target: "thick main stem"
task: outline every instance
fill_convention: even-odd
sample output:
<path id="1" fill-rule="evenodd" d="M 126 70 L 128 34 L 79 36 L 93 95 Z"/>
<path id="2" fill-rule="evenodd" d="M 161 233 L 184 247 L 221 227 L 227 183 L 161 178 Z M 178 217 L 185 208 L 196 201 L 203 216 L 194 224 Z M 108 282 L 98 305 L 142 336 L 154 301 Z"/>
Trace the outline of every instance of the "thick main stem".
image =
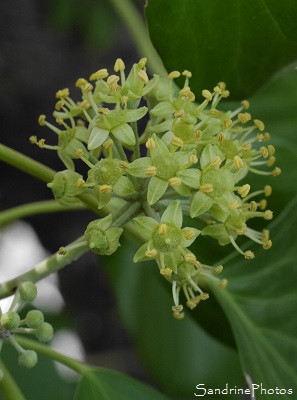
<path id="1" fill-rule="evenodd" d="M 5 398 L 5 400 L 26 400 L 12 376 L 4 364 L 0 361 L 0 369 L 3 371 L 4 375 L 3 379 L 0 382 L 0 392 L 4 394 Z"/>

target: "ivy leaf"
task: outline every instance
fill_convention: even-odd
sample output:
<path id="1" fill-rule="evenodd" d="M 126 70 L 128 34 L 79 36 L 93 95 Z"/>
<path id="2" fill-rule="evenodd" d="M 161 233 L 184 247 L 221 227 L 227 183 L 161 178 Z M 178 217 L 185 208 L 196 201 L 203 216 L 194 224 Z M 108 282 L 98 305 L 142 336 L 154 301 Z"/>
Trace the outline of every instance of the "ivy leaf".
<path id="1" fill-rule="evenodd" d="M 148 0 L 148 5 L 146 9 L 146 16 L 151 39 L 165 66 L 168 71 L 177 70 L 182 71 L 186 69 L 191 71 L 193 75 L 190 83 L 193 91 L 198 94 L 204 89 L 211 89 L 220 81 L 224 81 L 231 92 L 232 98 L 242 99 L 249 96 L 277 73 L 296 60 L 297 42 L 297 26 L 296 22 L 297 8 L 297 2 L 293 0 L 285 0 L 281 2 L 276 0 L 251 0 L 247 2 L 234 0 L 212 0 L 211 2 L 203 0 L 185 0 L 181 1 L 163 0 Z"/>
<path id="2" fill-rule="evenodd" d="M 76 400 L 96 399 L 109 400 L 119 399 L 124 400 L 136 400 L 140 399 L 145 400 L 166 400 L 165 396 L 150 387 L 143 384 L 136 380 L 117 372 L 101 368 L 86 368 L 79 382 L 74 398 Z"/>
<path id="3" fill-rule="evenodd" d="M 255 384 L 262 383 L 263 387 L 270 388 L 275 387 L 296 389 L 297 375 L 297 342 L 296 338 L 297 326 L 295 315 L 297 303 L 296 279 L 297 281 L 296 254 L 297 238 L 295 233 L 297 221 L 296 211 L 297 201 L 297 196 L 272 225 L 271 234 L 274 240 L 273 248 L 269 251 L 256 251 L 256 258 L 254 262 L 249 262 L 236 255 L 228 262 L 228 288 L 219 291 L 212 283 L 214 294 L 226 313 L 233 330 L 241 358 L 244 372 L 249 375 Z M 280 396 L 273 392 L 268 397 L 273 400 Z"/>

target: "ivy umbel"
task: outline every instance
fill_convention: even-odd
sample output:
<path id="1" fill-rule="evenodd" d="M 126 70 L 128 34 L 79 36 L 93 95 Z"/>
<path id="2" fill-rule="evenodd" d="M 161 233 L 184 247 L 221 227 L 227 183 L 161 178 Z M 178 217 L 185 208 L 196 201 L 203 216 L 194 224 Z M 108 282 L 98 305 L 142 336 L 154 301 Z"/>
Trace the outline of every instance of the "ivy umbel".
<path id="1" fill-rule="evenodd" d="M 56 93 L 57 102 L 53 113 L 56 124 L 51 124 L 43 114 L 39 118 L 39 124 L 50 128 L 58 138 L 51 146 L 46 140 L 31 136 L 30 141 L 41 148 L 56 150 L 66 169 L 57 173 L 54 179 L 49 185 L 56 200 L 65 206 L 80 203 L 80 195 L 84 194 L 92 197 L 96 202 L 99 212 L 104 218 L 94 220 L 86 227 L 85 239 L 90 249 L 98 254 L 109 255 L 117 250 L 125 224 L 133 222 L 143 243 L 134 256 L 134 261 L 155 260 L 163 277 L 172 284 L 173 314 L 178 320 L 184 316 L 179 293 L 184 292 L 187 306 L 192 310 L 200 301 L 209 298 L 200 285 L 204 278 L 222 272 L 222 266 L 208 266 L 199 259 L 199 238 L 196 255 L 188 249 L 198 236 L 209 235 L 222 246 L 230 244 L 247 259 L 254 259 L 254 253 L 250 250 L 243 251 L 237 238 L 243 235 L 259 244 L 266 250 L 272 246 L 268 230 L 257 231 L 248 226 L 248 221 L 253 218 L 272 219 L 273 214 L 267 207 L 266 197 L 272 193 L 271 186 L 263 184 L 263 189 L 253 191 L 247 177 L 249 173 L 277 176 L 281 171 L 275 164 L 275 149 L 269 142 L 270 137 L 262 121 L 252 118 L 248 111 L 249 103 L 245 99 L 235 111 L 220 111 L 219 102 L 230 95 L 222 81 L 210 91 L 205 89 L 199 95 L 203 101 L 197 102 L 190 86 L 191 72 L 186 70 L 182 72 L 172 71 L 165 80 L 155 75 L 150 79 L 146 71 L 146 59 L 142 58 L 127 74 L 122 59 L 116 59 L 113 75 L 103 68 L 92 74 L 88 80 L 81 78 L 77 80 L 76 87 L 81 91 L 81 99 L 78 103 L 71 99 L 68 87 Z M 80 162 L 87 164 L 88 172 L 85 177 L 75 171 Z M 226 279 L 217 280 L 218 287 L 223 288 L 228 284 Z M 184 227 L 184 216 L 191 217 L 191 226 Z M 178 87 L 175 82 L 177 78 L 183 82 L 182 88 Z"/>

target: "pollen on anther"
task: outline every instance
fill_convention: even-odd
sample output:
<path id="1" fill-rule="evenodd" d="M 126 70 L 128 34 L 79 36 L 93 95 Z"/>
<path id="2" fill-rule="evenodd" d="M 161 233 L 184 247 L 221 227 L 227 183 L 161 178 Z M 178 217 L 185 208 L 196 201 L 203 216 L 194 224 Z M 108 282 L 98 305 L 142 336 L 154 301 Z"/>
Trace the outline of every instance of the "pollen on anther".
<path id="1" fill-rule="evenodd" d="M 237 171 L 243 167 L 243 162 L 241 158 L 237 155 L 235 157 L 234 155 L 233 162 L 234 166 Z"/>
<path id="2" fill-rule="evenodd" d="M 168 182 L 169 182 L 169 185 L 174 188 L 175 187 L 177 187 L 181 185 L 182 181 L 180 178 L 176 177 L 171 177 L 173 178 L 170 178 Z"/>
<path id="3" fill-rule="evenodd" d="M 262 247 L 263 247 L 264 250 L 267 250 L 271 248 L 272 246 L 272 242 L 273 241 L 269 240 L 265 242 Z"/>
<path id="4" fill-rule="evenodd" d="M 181 73 L 178 71 L 171 71 L 173 72 L 169 73 L 168 78 L 171 79 L 175 79 L 179 77 L 180 77 Z"/>
<path id="5" fill-rule="evenodd" d="M 142 70 L 138 72 L 137 75 L 140 80 L 144 83 L 145 83 L 145 84 L 149 82 L 149 79 L 147 73 L 143 70 Z"/>
<path id="6" fill-rule="evenodd" d="M 245 259 L 254 259 L 255 257 L 254 253 L 250 250 L 248 250 L 244 252 L 244 255 Z"/>
<path id="7" fill-rule="evenodd" d="M 261 131 L 263 131 L 265 129 L 265 125 L 264 124 L 261 120 L 255 119 L 254 118 L 254 122 L 253 120 L 255 126 Z"/>
<path id="8" fill-rule="evenodd" d="M 209 183 L 206 183 L 200 186 L 200 191 L 204 193 L 209 193 L 213 192 L 214 189 L 213 184 Z"/>
<path id="9" fill-rule="evenodd" d="M 145 253 L 145 255 L 149 258 L 155 258 L 157 254 L 157 250 L 155 249 L 150 249 L 152 250 L 147 250 Z"/>
<path id="10" fill-rule="evenodd" d="M 168 230 L 168 226 L 166 224 L 162 223 L 159 225 L 158 232 L 159 234 L 164 236 L 167 235 Z"/>
<path id="11" fill-rule="evenodd" d="M 243 198 L 247 196 L 249 192 L 251 187 L 250 186 L 249 184 L 244 184 L 246 185 L 241 186 L 239 190 L 238 188 L 238 194 L 241 195 L 242 199 Z"/>
<path id="12" fill-rule="evenodd" d="M 151 176 L 155 176 L 157 174 L 157 170 L 155 166 L 150 166 L 146 168 L 145 169 L 144 171 L 146 175 Z"/>
<path id="13" fill-rule="evenodd" d="M 210 91 L 205 89 L 206 90 L 202 90 L 202 96 L 208 100 L 209 101 L 213 100 L 212 99 L 212 95 Z"/>

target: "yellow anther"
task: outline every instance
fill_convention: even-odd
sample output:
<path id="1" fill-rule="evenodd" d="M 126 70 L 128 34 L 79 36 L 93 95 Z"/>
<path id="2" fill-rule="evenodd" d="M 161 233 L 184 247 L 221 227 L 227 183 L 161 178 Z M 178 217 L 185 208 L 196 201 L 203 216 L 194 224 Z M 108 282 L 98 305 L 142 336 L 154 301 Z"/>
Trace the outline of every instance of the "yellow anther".
<path id="1" fill-rule="evenodd" d="M 45 143 L 45 139 L 41 139 L 36 143 L 38 147 L 43 148 L 44 148 Z"/>
<path id="2" fill-rule="evenodd" d="M 76 125 L 79 126 L 84 127 L 86 125 L 85 121 L 81 120 L 83 119 L 79 119 L 76 121 Z"/>
<path id="3" fill-rule="evenodd" d="M 100 185 L 99 188 L 99 192 L 102 193 L 110 193 L 112 190 L 112 186 L 107 184 L 102 184 L 104 185 Z"/>
<path id="4" fill-rule="evenodd" d="M 249 109 L 250 105 L 250 104 L 248 100 L 243 100 L 241 103 L 241 104 L 244 108 L 245 110 Z"/>
<path id="5" fill-rule="evenodd" d="M 258 142 L 262 142 L 264 139 L 264 135 L 262 133 L 258 133 L 256 137 L 257 137 Z"/>
<path id="6" fill-rule="evenodd" d="M 265 199 L 263 199 L 259 201 L 259 207 L 261 211 L 262 209 L 262 211 L 266 209 L 267 205 L 267 200 Z"/>
<path id="7" fill-rule="evenodd" d="M 29 140 L 31 144 L 36 144 L 38 139 L 37 140 L 37 136 L 35 135 L 33 135 L 29 137 Z"/>
<path id="8" fill-rule="evenodd" d="M 202 90 L 202 96 L 208 100 L 209 101 L 213 100 L 212 99 L 212 95 L 210 91 L 205 89 L 206 90 Z"/>
<path id="9" fill-rule="evenodd" d="M 217 138 L 219 142 L 222 142 L 224 139 L 224 134 L 221 132 L 220 131 L 217 135 Z"/>
<path id="10" fill-rule="evenodd" d="M 211 164 L 210 162 L 211 167 L 219 167 L 222 162 L 221 158 L 219 158 L 221 157 L 217 155 L 211 162 Z"/>
<path id="11" fill-rule="evenodd" d="M 80 109 L 85 110 L 91 107 L 90 103 L 86 100 L 82 101 L 79 105 Z"/>
<path id="12" fill-rule="evenodd" d="M 184 110 L 180 110 L 176 112 L 175 111 L 174 116 L 176 118 L 181 118 L 185 116 L 185 112 Z"/>
<path id="13" fill-rule="evenodd" d="M 83 87 L 83 91 L 84 93 L 88 93 L 92 91 L 94 87 L 93 86 L 92 84 L 88 83 L 84 86 L 86 87 Z"/>
<path id="14" fill-rule="evenodd" d="M 264 141 L 266 141 L 270 140 L 271 136 L 267 131 L 265 134 L 264 132 Z"/>
<path id="15" fill-rule="evenodd" d="M 268 240 L 269 242 L 270 234 L 269 230 L 264 229 L 262 232 L 262 240 L 265 244 Z"/>
<path id="16" fill-rule="evenodd" d="M 178 71 L 171 71 L 173 72 L 169 73 L 168 78 L 173 80 L 174 79 L 178 78 L 179 76 L 180 78 L 181 73 Z"/>
<path id="17" fill-rule="evenodd" d="M 61 100 L 59 100 L 55 105 L 55 109 L 58 111 L 63 107 L 65 103 Z"/>
<path id="18" fill-rule="evenodd" d="M 257 209 L 257 203 L 255 201 L 251 201 L 250 203 L 250 207 L 249 208 L 251 212 L 255 212 Z"/>
<path id="19" fill-rule="evenodd" d="M 108 85 L 111 92 L 116 92 L 117 90 L 118 85 L 117 84 L 120 78 L 116 75 L 110 75 L 107 79 L 107 85 Z"/>
<path id="20" fill-rule="evenodd" d="M 121 104 L 125 105 L 126 104 L 127 104 L 129 99 L 128 96 L 124 96 L 126 95 L 123 96 L 120 98 Z"/>
<path id="21" fill-rule="evenodd" d="M 266 158 L 269 156 L 269 152 L 267 148 L 263 146 L 259 148 L 261 149 L 260 150 L 261 152 L 263 157 Z"/>
<path id="22" fill-rule="evenodd" d="M 270 196 L 272 193 L 272 187 L 270 185 L 266 185 L 264 188 L 264 192 L 265 196 Z"/>
<path id="23" fill-rule="evenodd" d="M 56 92 L 56 98 L 62 99 L 60 98 L 65 98 L 69 97 L 69 89 L 67 88 L 65 88 Z"/>
<path id="24" fill-rule="evenodd" d="M 200 187 L 200 191 L 204 193 L 209 193 L 213 192 L 214 189 L 213 184 L 209 183 L 204 183 L 206 184 L 202 184 Z"/>
<path id="25" fill-rule="evenodd" d="M 110 149 L 108 148 L 112 147 L 113 143 L 113 140 L 111 139 L 106 140 L 103 144 L 103 148 L 106 149 Z"/>
<path id="26" fill-rule="evenodd" d="M 222 90 L 222 93 L 221 94 L 223 98 L 225 98 L 229 97 L 230 93 L 230 91 L 228 90 Z"/>
<path id="27" fill-rule="evenodd" d="M 203 133 L 201 130 L 197 130 L 195 133 L 195 137 L 196 141 L 200 141 L 202 139 Z"/>
<path id="28" fill-rule="evenodd" d="M 186 70 L 185 69 L 182 73 L 182 75 L 188 78 L 191 78 L 192 77 L 192 73 L 190 71 Z"/>
<path id="29" fill-rule="evenodd" d="M 192 165 L 197 163 L 198 162 L 198 158 L 195 154 L 191 154 L 189 157 L 188 162 L 190 162 L 188 163 Z"/>
<path id="30" fill-rule="evenodd" d="M 191 92 L 190 88 L 189 86 L 185 86 L 184 88 L 180 90 L 179 94 L 182 96 L 187 96 L 189 92 Z"/>
<path id="31" fill-rule="evenodd" d="M 243 124 L 244 124 L 251 120 L 251 115 L 249 113 L 245 112 L 246 113 L 239 113 L 238 116 L 239 121 Z"/>
<path id="32" fill-rule="evenodd" d="M 226 118 L 225 120 L 224 118 L 223 124 L 224 128 L 228 129 L 229 128 L 231 127 L 233 122 L 232 119 L 228 118 Z"/>
<path id="33" fill-rule="evenodd" d="M 184 313 L 173 313 L 173 317 L 178 320 L 180 320 L 184 318 Z"/>
<path id="34" fill-rule="evenodd" d="M 145 253 L 145 254 L 148 258 L 152 258 L 152 259 L 156 257 L 157 254 L 157 250 L 155 249 L 148 250 L 150 249 L 148 249 Z"/>
<path id="35" fill-rule="evenodd" d="M 222 289 L 226 288 L 228 284 L 228 280 L 226 279 L 222 279 L 217 286 L 218 288 Z"/>
<path id="36" fill-rule="evenodd" d="M 183 235 L 186 240 L 190 240 L 195 236 L 196 232 L 194 229 L 188 228 L 183 230 Z"/>
<path id="37" fill-rule="evenodd" d="M 182 139 L 176 136 L 174 136 L 171 141 L 171 144 L 176 147 L 182 147 L 184 143 Z"/>
<path id="38" fill-rule="evenodd" d="M 172 311 L 176 313 L 178 313 L 182 311 L 183 310 L 183 306 L 181 305 L 175 305 L 177 306 L 172 306 Z"/>
<path id="39" fill-rule="evenodd" d="M 215 117 L 219 116 L 220 112 L 219 110 L 213 108 L 211 109 L 210 110 L 210 115 L 214 117 Z"/>
<path id="40" fill-rule="evenodd" d="M 222 92 L 222 90 L 218 85 L 214 87 L 214 92 L 218 94 L 221 94 Z"/>
<path id="41" fill-rule="evenodd" d="M 102 69 L 101 69 L 92 74 L 91 75 L 89 79 L 92 80 L 98 80 L 107 78 L 109 76 L 108 72 L 106 68 Z"/>
<path id="42" fill-rule="evenodd" d="M 263 249 L 266 250 L 270 249 L 272 246 L 272 242 L 273 241 L 269 240 L 263 244 Z"/>
<path id="43" fill-rule="evenodd" d="M 242 168 L 243 168 L 244 165 L 242 160 L 237 154 L 235 157 L 234 155 L 233 162 L 234 166 L 237 171 Z"/>
<path id="44" fill-rule="evenodd" d="M 87 80 L 83 78 L 79 78 L 79 80 L 78 78 L 75 84 L 76 87 L 81 88 L 85 87 L 88 83 L 88 81 Z"/>
<path id="45" fill-rule="evenodd" d="M 268 164 L 266 165 L 270 167 L 273 166 L 275 164 L 276 158 L 273 156 L 271 156 L 268 160 L 266 164 Z"/>
<path id="46" fill-rule="evenodd" d="M 57 255 L 63 255 L 63 256 L 67 254 L 67 251 L 65 247 L 60 247 L 57 253 L 59 254 Z"/>
<path id="47" fill-rule="evenodd" d="M 83 155 L 83 151 L 82 149 L 78 149 L 74 152 L 73 157 L 76 159 L 78 159 L 82 157 Z"/>
<path id="48" fill-rule="evenodd" d="M 256 119 L 254 119 L 254 121 L 253 121 L 255 126 L 261 131 L 264 131 L 265 127 L 264 123 L 260 120 Z"/>
<path id="49" fill-rule="evenodd" d="M 245 151 L 250 151 L 252 148 L 252 144 L 248 142 L 248 143 L 243 144 L 242 146 L 242 150 Z"/>
<path id="50" fill-rule="evenodd" d="M 237 199 L 233 199 L 228 205 L 228 207 L 231 211 L 236 209 L 237 207 L 238 209 L 239 204 Z"/>
<path id="51" fill-rule="evenodd" d="M 161 223 L 159 226 L 158 231 L 159 234 L 163 236 L 167 235 L 168 231 L 168 227 L 165 223 Z"/>
<path id="52" fill-rule="evenodd" d="M 154 139 L 152 138 L 150 138 L 146 141 L 145 146 L 149 149 L 154 149 L 156 147 L 156 143 Z"/>
<path id="53" fill-rule="evenodd" d="M 57 124 L 61 125 L 62 123 L 63 125 L 63 119 L 61 117 L 57 117 L 55 120 Z"/>
<path id="54" fill-rule="evenodd" d="M 244 252 L 244 255 L 245 259 L 254 259 L 255 257 L 254 253 L 250 250 L 248 250 Z"/>
<path id="55" fill-rule="evenodd" d="M 251 188 L 249 184 L 244 184 L 246 185 L 241 186 L 239 190 L 238 188 L 238 194 L 243 198 L 247 196 L 250 191 L 250 187 Z"/>
<path id="56" fill-rule="evenodd" d="M 124 71 L 125 67 L 125 65 L 122 59 L 120 58 L 118 58 L 115 62 L 114 66 L 114 70 L 115 72 Z"/>
<path id="57" fill-rule="evenodd" d="M 137 75 L 140 80 L 144 83 L 145 83 L 145 84 L 149 82 L 149 79 L 147 73 L 143 70 L 142 70 L 138 72 Z"/>
<path id="58" fill-rule="evenodd" d="M 207 300 L 209 298 L 209 294 L 207 293 L 201 293 L 200 296 L 201 300 Z"/>
<path id="59" fill-rule="evenodd" d="M 187 253 L 185 256 L 185 261 L 191 263 L 195 263 L 197 261 L 196 256 L 192 253 Z"/>
<path id="60" fill-rule="evenodd" d="M 171 268 L 167 267 L 165 268 L 161 268 L 160 270 L 160 274 L 164 276 L 171 276 L 173 272 Z"/>
<path id="61" fill-rule="evenodd" d="M 247 232 L 247 226 L 243 226 L 239 228 L 236 230 L 236 231 L 238 235 L 242 235 L 241 236 L 246 234 Z"/>
<path id="62" fill-rule="evenodd" d="M 44 126 L 45 124 L 46 116 L 44 115 L 40 115 L 38 119 L 38 122 L 40 126 Z"/>
<path id="63" fill-rule="evenodd" d="M 265 220 L 269 220 L 273 219 L 273 212 L 270 210 L 266 210 L 264 213 L 264 218 Z"/>
<path id="64" fill-rule="evenodd" d="M 147 62 L 147 58 L 146 57 L 142 57 L 144 58 L 141 58 L 137 65 L 138 67 L 142 69 L 143 68 L 144 68 Z"/>
<path id="65" fill-rule="evenodd" d="M 81 178 L 79 178 L 76 183 L 76 188 L 79 188 L 77 189 L 84 187 L 85 183 L 85 180 Z"/>
<path id="66" fill-rule="evenodd" d="M 170 181 L 168 181 L 170 186 L 174 188 L 180 186 L 182 182 L 183 181 L 179 178 L 177 177 L 173 177 L 168 180 Z"/>
<path id="67" fill-rule="evenodd" d="M 196 307 L 198 303 L 194 301 L 192 301 L 192 299 L 188 300 L 186 303 L 187 307 L 188 307 L 192 310 Z M 201 300 L 200 298 L 199 301 Z"/>
<path id="68" fill-rule="evenodd" d="M 98 109 L 97 112 L 99 114 L 107 115 L 108 114 L 110 110 L 109 109 L 105 107 L 102 107 Z"/>
<path id="69" fill-rule="evenodd" d="M 221 265 L 218 266 L 213 268 L 212 273 L 213 271 L 213 274 L 217 275 L 221 273 L 223 270 L 223 266 Z"/>
<path id="70" fill-rule="evenodd" d="M 278 167 L 274 167 L 276 168 L 272 171 L 272 175 L 275 176 L 279 176 L 281 173 L 281 169 Z"/>
<path id="71" fill-rule="evenodd" d="M 269 145 L 267 146 L 269 153 L 269 155 L 272 156 L 275 154 L 275 149 L 273 145 Z"/>
<path id="72" fill-rule="evenodd" d="M 225 90 L 226 88 L 226 83 L 221 81 L 221 82 L 218 83 L 218 87 L 219 86 L 221 90 Z"/>
<path id="73" fill-rule="evenodd" d="M 128 168 L 129 164 L 127 161 L 121 160 L 119 164 L 120 168 L 124 169 Z"/>
<path id="74" fill-rule="evenodd" d="M 144 171 L 146 175 L 151 176 L 155 176 L 157 172 L 157 170 L 155 166 L 150 166 L 146 168 L 145 169 Z"/>

